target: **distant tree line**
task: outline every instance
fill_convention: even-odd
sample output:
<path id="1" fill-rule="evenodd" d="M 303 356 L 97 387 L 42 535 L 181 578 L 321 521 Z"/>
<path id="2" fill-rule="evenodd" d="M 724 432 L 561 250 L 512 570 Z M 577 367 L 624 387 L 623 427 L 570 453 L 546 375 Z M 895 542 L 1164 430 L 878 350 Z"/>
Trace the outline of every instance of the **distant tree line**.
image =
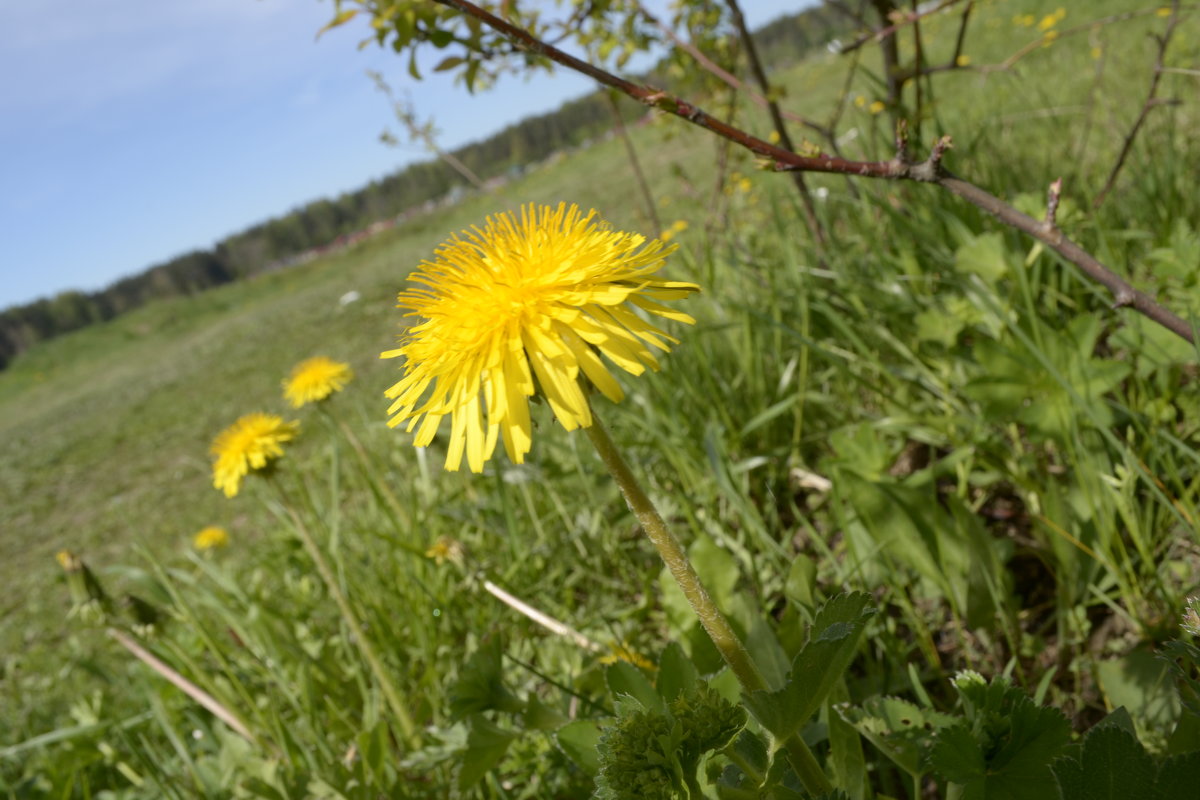
<path id="1" fill-rule="evenodd" d="M 183 254 L 94 292 L 68 291 L 0 311 L 0 370 L 35 343 L 99 322 L 106 321 L 155 300 L 190 295 L 229 282 L 251 276 L 384 219 L 389 219 L 443 197 L 467 181 L 442 161 L 432 160 L 411 165 L 392 175 L 334 199 L 322 199 L 229 236 L 210 249 Z M 496 178 L 546 158 L 555 151 L 576 146 L 612 128 L 612 108 L 599 91 L 566 104 L 554 112 L 523 120 L 480 142 L 462 147 L 453 154 L 484 180 Z M 845 25 L 822 6 L 772 23 L 755 33 L 765 60 L 780 66 L 800 59 L 805 51 L 829 41 Z M 630 103 L 625 113 L 639 113 Z"/>

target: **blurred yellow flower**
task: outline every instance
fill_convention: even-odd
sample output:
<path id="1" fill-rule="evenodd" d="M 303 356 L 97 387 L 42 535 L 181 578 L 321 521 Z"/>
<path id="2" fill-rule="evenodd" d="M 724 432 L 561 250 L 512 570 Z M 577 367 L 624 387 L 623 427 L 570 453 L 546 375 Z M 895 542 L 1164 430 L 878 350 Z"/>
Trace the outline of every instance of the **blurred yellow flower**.
<path id="1" fill-rule="evenodd" d="M 501 439 L 511 460 L 521 464 L 533 441 L 528 398 L 540 393 L 566 430 L 591 426 L 592 418 L 582 377 L 615 403 L 624 393 L 600 355 L 635 376 L 659 365 L 647 345 L 666 351 L 674 340 L 630 308 L 689 325 L 694 319 L 657 301 L 681 299 L 700 289 L 696 284 L 652 278 L 675 247 L 640 235 L 615 231 L 591 211 L 584 215 L 575 204 L 555 207 L 527 205 L 518 212 L 490 216 L 483 227 L 460 233 L 437 248 L 434 261 L 424 261 L 408 279 L 420 287 L 401 292 L 397 301 L 416 321 L 402 334 L 399 347 L 381 354 L 383 358 L 404 357 L 404 377 L 385 393 L 392 401 L 389 425 L 416 429 L 415 446 L 430 445 L 444 417 L 452 417 L 445 467 L 457 471 L 465 451 L 469 468 L 479 473 Z"/>
<path id="2" fill-rule="evenodd" d="M 772 144 L 778 144 L 781 140 L 781 136 L 779 132 L 773 129 L 768 135 L 767 140 Z"/>
<path id="3" fill-rule="evenodd" d="M 1103 52 L 1100 47 L 1093 47 L 1090 52 L 1091 52 L 1091 56 L 1095 61 L 1101 58 Z"/>
<path id="4" fill-rule="evenodd" d="M 63 549 L 57 552 L 55 557 L 60 566 L 64 571 L 71 572 L 78 571 L 82 566 L 81 560 L 71 550 Z"/>
<path id="5" fill-rule="evenodd" d="M 1171 7 L 1161 7 L 1156 10 L 1156 16 L 1165 18 L 1171 15 L 1172 11 Z"/>
<path id="6" fill-rule="evenodd" d="M 862 108 L 868 104 L 866 98 L 862 95 L 857 95 L 854 100 L 855 107 Z"/>
<path id="7" fill-rule="evenodd" d="M 256 412 L 242 416 L 232 425 L 216 437 L 210 449 L 211 454 L 215 457 L 213 467 L 213 485 L 231 498 L 237 494 L 242 479 L 253 470 L 263 469 L 271 461 L 283 455 L 281 444 L 294 438 L 299 428 L 299 422 L 286 423 L 280 416 Z"/>
<path id="8" fill-rule="evenodd" d="M 341 390 L 353 377 L 353 373 L 348 364 L 336 361 L 324 356 L 316 356 L 303 361 L 296 365 L 287 379 L 283 383 L 285 397 L 294 409 L 309 403 L 318 402 Z"/>
<path id="9" fill-rule="evenodd" d="M 194 548 L 202 551 L 227 546 L 229 542 L 229 537 L 226 530 L 218 526 L 207 526 L 195 534 L 192 541 Z"/>
<path id="10" fill-rule="evenodd" d="M 955 62 L 957 66 L 962 67 L 968 66 L 971 62 L 971 57 L 966 54 L 961 54 L 957 57 Z"/>
<path id="11" fill-rule="evenodd" d="M 875 100 L 871 103 L 868 109 L 871 114 L 878 114 L 885 110 L 886 106 L 882 101 Z"/>
<path id="12" fill-rule="evenodd" d="M 460 567 L 463 563 L 465 552 L 463 545 L 455 539 L 445 536 L 440 536 L 433 545 L 428 548 L 425 552 L 426 557 L 433 559 L 439 566 L 448 561 Z"/>
<path id="13" fill-rule="evenodd" d="M 669 228 L 661 232 L 659 239 L 664 242 L 668 241 L 678 234 L 684 232 L 689 227 L 689 223 L 685 220 L 676 220 Z"/>
<path id="14" fill-rule="evenodd" d="M 618 643 L 610 643 L 611 652 L 599 658 L 599 662 L 603 664 L 613 664 L 619 661 L 624 661 L 642 669 L 651 670 L 656 668 L 652 662 L 629 647 L 627 642 Z"/>
<path id="15" fill-rule="evenodd" d="M 1043 36 L 1043 46 L 1046 47 L 1050 46 L 1059 36 L 1059 32 L 1056 30 L 1049 30 Z"/>

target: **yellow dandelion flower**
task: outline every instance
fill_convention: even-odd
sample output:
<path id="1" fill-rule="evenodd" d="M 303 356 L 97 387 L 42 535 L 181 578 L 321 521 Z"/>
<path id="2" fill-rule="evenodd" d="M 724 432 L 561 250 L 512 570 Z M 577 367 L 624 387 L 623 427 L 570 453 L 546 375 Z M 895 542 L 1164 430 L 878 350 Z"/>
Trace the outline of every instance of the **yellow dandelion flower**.
<path id="1" fill-rule="evenodd" d="M 1037 26 L 1040 31 L 1047 31 L 1052 28 L 1058 23 L 1059 18 L 1054 14 L 1044 16 Z"/>
<path id="2" fill-rule="evenodd" d="M 82 567 L 82 563 L 78 556 L 71 551 L 66 549 L 62 549 L 56 553 L 55 557 L 61 568 L 67 572 L 74 572 L 79 571 Z"/>
<path id="3" fill-rule="evenodd" d="M 768 141 L 772 144 L 779 144 L 781 140 L 781 136 L 779 132 L 773 129 L 768 135 Z"/>
<path id="4" fill-rule="evenodd" d="M 1103 52 L 1102 48 L 1098 47 L 1093 47 L 1090 52 L 1093 60 L 1097 60 L 1101 58 Z"/>
<path id="5" fill-rule="evenodd" d="M 955 63 L 959 67 L 965 67 L 971 64 L 971 57 L 966 54 L 960 54 L 956 59 Z"/>
<path id="6" fill-rule="evenodd" d="M 868 104 L 866 98 L 862 95 L 857 95 L 854 100 L 855 107 L 862 108 Z"/>
<path id="7" fill-rule="evenodd" d="M 1056 30 L 1049 30 L 1043 36 L 1043 47 L 1049 47 L 1059 36 L 1059 32 Z"/>
<path id="8" fill-rule="evenodd" d="M 281 444 L 294 438 L 300 425 L 296 422 L 287 423 L 277 415 L 252 413 L 241 417 L 214 440 L 210 450 L 214 457 L 213 472 L 213 485 L 231 498 L 237 494 L 242 478 L 252 471 L 264 468 L 271 461 L 283 455 Z"/>
<path id="9" fill-rule="evenodd" d="M 749 193 L 753 186 L 752 182 L 749 178 L 743 177 L 738 181 L 737 188 L 741 193 Z"/>
<path id="10" fill-rule="evenodd" d="M 194 548 L 201 551 L 228 546 L 229 541 L 229 536 L 226 530 L 218 526 L 207 526 L 195 534 L 192 541 Z"/>
<path id="11" fill-rule="evenodd" d="M 303 361 L 296 365 L 287 379 L 283 383 L 285 397 L 293 408 L 299 408 L 305 404 L 318 402 L 341 390 L 353 377 L 353 373 L 348 364 L 336 361 L 324 356 L 317 356 Z"/>
<path id="12" fill-rule="evenodd" d="M 490 216 L 483 227 L 464 231 L 438 247 L 433 261 L 424 261 L 409 278 L 420 287 L 401 292 L 397 302 L 418 320 L 402 335 L 399 348 L 381 353 L 381 358 L 405 357 L 405 375 L 385 393 L 392 401 L 389 425 L 416 429 L 415 446 L 430 445 L 444 417 L 452 417 L 445 467 L 457 471 L 465 449 L 470 470 L 480 472 L 501 438 L 510 460 L 521 464 L 531 447 L 530 397 L 539 392 L 566 430 L 591 426 L 592 418 L 581 376 L 612 401 L 620 401 L 624 393 L 600 355 L 635 376 L 659 365 L 647 345 L 666 351 L 675 340 L 634 312 L 630 306 L 676 322 L 693 323 L 694 319 L 657 301 L 681 299 L 700 288 L 694 284 L 653 278 L 674 246 L 636 234 L 614 231 L 590 212 L 561 203 L 556 207 L 527 205 L 519 212 Z"/>
<path id="13" fill-rule="evenodd" d="M 614 642 L 609 644 L 611 652 L 599 658 L 599 662 L 603 664 L 613 664 L 619 661 L 624 661 L 642 669 L 651 670 L 656 668 L 652 662 L 635 651 L 625 642 L 618 644 Z"/>
<path id="14" fill-rule="evenodd" d="M 1160 7 L 1155 12 L 1157 17 L 1164 18 L 1170 16 L 1173 10 L 1169 7 Z"/>
<path id="15" fill-rule="evenodd" d="M 871 114 L 878 114 L 885 110 L 886 106 L 882 101 L 876 100 L 870 104 L 868 109 Z"/>

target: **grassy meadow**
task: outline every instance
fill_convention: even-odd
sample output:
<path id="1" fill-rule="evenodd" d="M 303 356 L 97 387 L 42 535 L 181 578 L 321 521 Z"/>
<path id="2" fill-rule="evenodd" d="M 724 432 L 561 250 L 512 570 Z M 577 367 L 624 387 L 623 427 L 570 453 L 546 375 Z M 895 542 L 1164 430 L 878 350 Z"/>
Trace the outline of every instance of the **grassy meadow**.
<path id="1" fill-rule="evenodd" d="M 386 424 L 385 390 L 399 379 L 399 365 L 378 355 L 394 346 L 404 320 L 394 301 L 409 272 L 450 234 L 524 203 L 578 202 L 622 229 L 651 233 L 622 143 L 615 137 L 551 161 L 498 191 L 425 215 L 340 254 L 129 314 L 37 346 L 0 375 L 0 776 L 0 797 L 589 797 L 597 770 L 593 744 L 619 703 L 671 659 L 686 659 L 726 697 L 738 696 L 729 675 L 583 435 L 564 431 L 536 404 L 533 451 L 522 467 L 498 453 L 481 475 L 442 470 L 446 430 L 426 452 Z M 679 341 L 654 374 L 620 377 L 627 398 L 594 405 L 770 680 L 781 684 L 819 606 L 841 591 L 866 591 L 874 608 L 852 662 L 803 734 L 849 798 L 962 797 L 932 738 L 966 704 L 952 679 L 963 670 L 1008 678 L 1039 704 L 1060 710 L 1074 739 L 1122 706 L 1148 759 L 1200 752 L 1200 704 L 1178 691 L 1163 652 L 1200 580 L 1197 350 L 1132 314 L 1042 248 L 934 187 L 810 176 L 832 243 L 819 252 L 808 239 L 791 182 L 735 150 L 718 185 L 719 141 L 674 119 L 654 119 L 631 130 L 663 223 L 679 246 L 664 275 L 702 285 L 701 294 L 675 305 L 698 321 L 668 328 Z M 1039 217 L 1050 181 L 1064 178 L 1063 230 L 1184 317 L 1200 313 L 1200 152 L 1195 75 L 1165 75 L 1161 94 L 1183 102 L 1153 110 L 1110 197 L 1097 212 L 1090 208 L 1143 101 L 1164 19 L 1152 12 L 1074 35 L 1066 29 L 1133 6 L 1111 0 L 1071 5 L 1055 39 L 1004 71 L 961 70 L 935 76 L 920 137 L 954 136 L 948 168 Z M 251 479 L 233 500 L 213 489 L 209 443 L 239 415 L 272 412 L 302 425 L 270 481 Z M 997 64 L 1035 38 L 1055 2 L 978 2 L 965 50 L 974 66 Z M 865 49 L 837 129 L 847 157 L 890 158 L 887 114 L 871 113 L 878 53 Z M 791 110 L 823 120 L 838 101 L 851 58 L 820 54 L 777 77 Z M 287 409 L 279 386 L 295 363 L 319 353 L 351 364 L 355 379 L 320 408 Z M 243 736 L 121 647 L 107 629 L 122 629 L 241 720 Z M 105 608 L 74 606 L 55 553 L 77 553 L 108 592 Z M 1168 62 L 1193 69 L 1200 54 L 1200 18 L 1193 11 L 1176 31 Z M 496 597 L 497 586 L 582 633 L 596 648 L 551 631 Z M 949 53 L 956 30 L 953 14 L 924 24 L 925 47 Z M 209 524 L 227 529 L 229 545 L 198 553 L 191 537 Z M 306 536 L 324 553 L 336 589 L 314 567 Z M 756 110 L 738 110 L 751 132 L 770 130 Z M 711 797 L 757 796 L 712 782 Z M 364 636 L 379 656 L 383 678 L 362 649 Z M 784 785 L 772 797 L 807 796 Z"/>

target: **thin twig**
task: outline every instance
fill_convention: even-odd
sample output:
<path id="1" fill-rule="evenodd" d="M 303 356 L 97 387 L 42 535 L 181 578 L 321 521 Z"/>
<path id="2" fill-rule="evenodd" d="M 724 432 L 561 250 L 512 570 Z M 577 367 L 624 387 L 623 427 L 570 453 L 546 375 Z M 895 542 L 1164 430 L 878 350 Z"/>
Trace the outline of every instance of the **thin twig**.
<path id="1" fill-rule="evenodd" d="M 616 132 L 624 144 L 630 164 L 644 204 L 648 222 L 652 225 L 656 235 L 664 229 L 658 216 L 655 202 L 641 167 L 635 146 L 624 123 L 615 92 L 608 90 L 604 93 L 609 104 Z"/>
<path id="2" fill-rule="evenodd" d="M 1158 47 L 1154 69 L 1146 99 L 1137 118 L 1125 138 L 1115 163 L 1103 187 L 1093 201 L 1093 210 L 1099 209 L 1113 186 L 1132 148 L 1134 140 L 1148 116 L 1152 108 L 1162 104 L 1156 97 L 1165 64 L 1165 56 L 1173 33 L 1179 21 L 1179 0 L 1173 0 L 1171 12 L 1164 34 L 1157 37 Z"/>
<path id="3" fill-rule="evenodd" d="M 1193 328 L 1189 323 L 1155 301 L 1153 297 L 1134 289 L 1129 283 L 1065 236 L 1061 231 L 1022 213 L 985 190 L 951 174 L 940 162 L 949 144 L 949 136 L 938 141 L 926 162 L 913 163 L 897 158 L 888 161 L 862 162 L 827 155 L 805 156 L 786 150 L 712 117 L 699 108 L 661 90 L 632 83 L 550 46 L 466 0 L 433 0 L 472 16 L 515 41 L 519 46 L 619 90 L 649 106 L 681 118 L 716 135 L 724 137 L 769 161 L 777 171 L 807 171 L 882 179 L 903 180 L 935 184 L 994 216 L 1003 223 L 1040 241 L 1113 293 L 1116 307 L 1129 306 L 1189 342 L 1194 342 Z"/>
<path id="4" fill-rule="evenodd" d="M 767 99 L 767 108 L 782 146 L 791 151 L 795 151 L 778 103 L 771 98 L 771 86 L 737 0 L 726 0 L 734 24 L 745 50 L 751 71 Z M 824 247 L 827 243 L 827 236 L 818 216 L 813 199 L 801 172 L 795 172 L 793 176 L 793 181 L 800 195 L 806 224 L 818 245 Z"/>
<path id="5" fill-rule="evenodd" d="M 838 52 L 842 54 L 854 51 L 872 42 L 881 41 L 883 37 L 893 35 L 905 26 L 916 23 L 923 18 L 940 12 L 962 1 L 963 0 L 944 0 L 939 5 L 921 12 L 914 11 L 903 15 L 902 19 L 889 26 L 874 30 L 851 43 L 840 48 Z"/>

